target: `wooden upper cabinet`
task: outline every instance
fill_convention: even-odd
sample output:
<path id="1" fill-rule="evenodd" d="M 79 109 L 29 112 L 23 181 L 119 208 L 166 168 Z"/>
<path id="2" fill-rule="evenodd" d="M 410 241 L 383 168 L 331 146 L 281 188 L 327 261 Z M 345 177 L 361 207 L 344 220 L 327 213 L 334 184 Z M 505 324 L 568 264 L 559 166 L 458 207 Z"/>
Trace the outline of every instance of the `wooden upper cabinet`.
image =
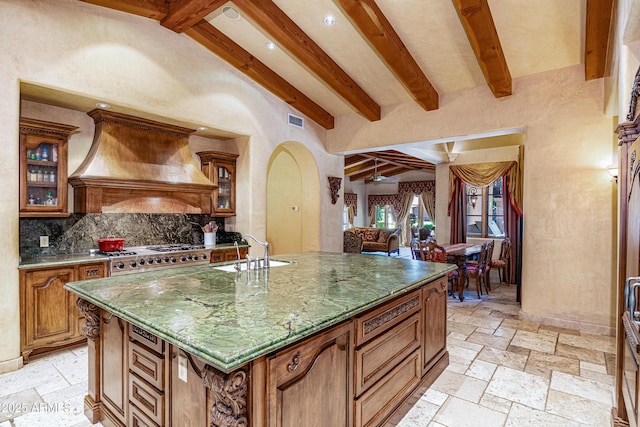
<path id="1" fill-rule="evenodd" d="M 19 165 L 20 181 L 20 200 L 19 211 L 21 217 L 45 217 L 68 216 L 67 199 L 67 144 L 69 136 L 76 131 L 77 127 L 68 125 L 32 119 L 22 118 L 20 122 L 20 140 Z"/>
<path id="2" fill-rule="evenodd" d="M 213 191 L 212 198 L 212 214 L 218 216 L 234 216 L 236 212 L 236 164 L 237 154 L 212 151 L 204 151 L 197 153 L 201 160 L 201 171 L 218 187 Z"/>

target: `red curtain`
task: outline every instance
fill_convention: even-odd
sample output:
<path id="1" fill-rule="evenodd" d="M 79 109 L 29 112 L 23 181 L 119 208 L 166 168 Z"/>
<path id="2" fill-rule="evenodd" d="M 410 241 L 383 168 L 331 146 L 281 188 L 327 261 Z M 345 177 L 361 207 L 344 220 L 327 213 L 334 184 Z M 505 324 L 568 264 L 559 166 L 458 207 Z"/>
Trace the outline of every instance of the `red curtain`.
<path id="1" fill-rule="evenodd" d="M 466 194 L 464 190 L 465 186 L 464 182 L 460 178 L 456 177 L 453 183 L 454 184 L 453 193 L 449 206 L 450 224 L 450 244 L 462 243 L 466 243 Z"/>

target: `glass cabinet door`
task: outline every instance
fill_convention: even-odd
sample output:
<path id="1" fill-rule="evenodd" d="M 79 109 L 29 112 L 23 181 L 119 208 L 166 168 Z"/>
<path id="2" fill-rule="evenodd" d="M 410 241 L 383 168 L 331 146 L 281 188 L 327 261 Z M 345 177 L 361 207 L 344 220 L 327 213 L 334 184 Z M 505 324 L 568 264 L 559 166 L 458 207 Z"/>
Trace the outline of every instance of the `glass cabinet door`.
<path id="1" fill-rule="evenodd" d="M 75 131 L 78 127 L 68 125 L 42 121 L 33 119 L 21 118 L 20 126 L 20 217 L 45 217 L 68 216 L 67 203 L 67 144 L 70 134 Z"/>
<path id="2" fill-rule="evenodd" d="M 27 168 L 26 182 L 27 194 L 27 206 L 47 206 L 59 208 L 58 187 L 59 170 L 58 166 L 59 144 L 52 142 L 42 142 L 32 147 L 27 144 L 26 160 Z"/>
<path id="3" fill-rule="evenodd" d="M 229 168 L 225 166 L 218 166 L 218 187 L 217 204 L 216 209 L 232 209 L 232 189 L 233 171 Z"/>

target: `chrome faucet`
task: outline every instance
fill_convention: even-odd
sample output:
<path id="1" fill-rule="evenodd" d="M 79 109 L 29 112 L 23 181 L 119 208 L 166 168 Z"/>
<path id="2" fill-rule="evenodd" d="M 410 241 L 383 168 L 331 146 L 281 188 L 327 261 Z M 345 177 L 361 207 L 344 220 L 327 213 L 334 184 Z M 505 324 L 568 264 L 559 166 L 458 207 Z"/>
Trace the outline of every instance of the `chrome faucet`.
<path id="1" fill-rule="evenodd" d="M 263 242 L 261 242 L 252 235 L 250 234 L 246 234 L 242 236 L 243 239 L 248 237 L 252 239 L 258 244 L 264 246 L 263 268 L 269 268 L 269 244 L 267 241 Z M 259 265 L 259 261 L 255 264 Z"/>

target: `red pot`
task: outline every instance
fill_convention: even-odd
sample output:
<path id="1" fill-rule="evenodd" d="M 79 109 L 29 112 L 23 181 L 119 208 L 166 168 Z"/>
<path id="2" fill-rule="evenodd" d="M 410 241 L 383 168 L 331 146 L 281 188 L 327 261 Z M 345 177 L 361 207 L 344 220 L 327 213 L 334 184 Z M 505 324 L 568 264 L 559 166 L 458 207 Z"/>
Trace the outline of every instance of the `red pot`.
<path id="1" fill-rule="evenodd" d="M 124 238 L 113 238 L 102 238 L 97 240 L 100 252 L 101 251 L 107 252 L 112 251 L 118 251 L 123 249 L 125 240 Z"/>

